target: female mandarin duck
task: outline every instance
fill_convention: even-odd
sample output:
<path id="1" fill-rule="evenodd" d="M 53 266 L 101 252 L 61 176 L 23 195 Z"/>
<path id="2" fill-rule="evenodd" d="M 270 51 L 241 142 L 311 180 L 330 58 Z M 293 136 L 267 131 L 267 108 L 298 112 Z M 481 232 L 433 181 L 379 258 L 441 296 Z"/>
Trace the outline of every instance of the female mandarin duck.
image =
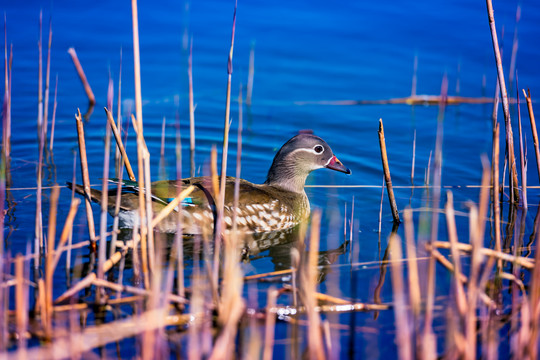
<path id="1" fill-rule="evenodd" d="M 239 230 L 248 233 L 260 233 L 285 230 L 298 224 L 309 217 L 310 205 L 304 189 L 306 179 L 311 171 L 321 168 L 326 168 L 350 174 L 350 170 L 339 161 L 325 141 L 312 134 L 302 133 L 288 140 L 277 153 L 269 170 L 266 181 L 259 185 L 240 179 L 239 198 L 237 212 L 237 225 Z M 216 209 L 210 177 L 195 177 L 181 180 L 182 189 L 192 185 L 196 188 L 188 198 L 183 201 L 181 206 L 183 218 L 182 230 L 184 234 L 202 234 L 204 228 L 209 231 L 213 230 Z M 121 228 L 132 228 L 139 222 L 138 199 L 139 189 L 135 183 L 127 181 L 123 184 L 119 217 Z M 178 194 L 178 180 L 154 181 L 151 186 L 154 213 L 158 212 Z M 223 220 L 227 231 L 232 227 L 235 177 L 226 177 Z M 164 232 L 176 232 L 177 213 L 173 212 L 158 225 L 157 230 Z M 117 190 L 113 189 L 108 192 L 109 213 L 113 214 Z M 91 189 L 91 199 L 97 202 L 101 201 L 102 194 L 100 190 Z M 84 194 L 83 186 L 75 185 L 75 189 L 79 194 Z"/>

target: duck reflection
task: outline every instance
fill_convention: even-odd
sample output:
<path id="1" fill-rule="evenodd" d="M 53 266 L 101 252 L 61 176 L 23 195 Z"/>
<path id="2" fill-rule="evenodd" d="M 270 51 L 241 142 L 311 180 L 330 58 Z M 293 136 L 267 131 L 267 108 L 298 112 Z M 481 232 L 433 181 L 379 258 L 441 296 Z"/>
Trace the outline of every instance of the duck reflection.
<path id="1" fill-rule="evenodd" d="M 269 259 L 273 265 L 273 271 L 287 270 L 292 268 L 294 264 L 293 254 L 295 248 L 300 254 L 307 253 L 301 233 L 300 225 L 286 230 L 251 234 L 242 234 L 239 249 L 241 262 L 254 264 L 264 259 Z M 213 242 L 196 235 L 186 235 L 182 237 L 184 263 L 186 267 L 195 266 L 196 261 L 210 261 L 213 257 Z M 348 250 L 349 241 L 344 241 L 339 247 L 319 252 L 318 257 L 318 264 L 320 268 L 319 282 L 324 281 L 329 270 L 328 266 L 337 262 L 340 255 L 345 254 Z M 164 255 L 164 266 L 175 247 L 175 234 L 161 233 L 155 233 L 156 244 L 161 244 L 158 251 Z M 122 229 L 118 237 L 119 245 L 130 245 L 133 238 L 133 229 Z M 125 264 L 126 268 L 133 268 L 132 252 L 128 252 Z"/>

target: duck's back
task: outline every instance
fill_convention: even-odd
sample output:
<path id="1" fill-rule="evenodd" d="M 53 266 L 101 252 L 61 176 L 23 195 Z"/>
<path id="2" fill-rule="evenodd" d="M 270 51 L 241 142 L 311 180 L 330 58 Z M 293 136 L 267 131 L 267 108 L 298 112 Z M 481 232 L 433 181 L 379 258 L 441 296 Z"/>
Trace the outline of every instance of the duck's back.
<path id="1" fill-rule="evenodd" d="M 296 225 L 301 221 L 309 216 L 309 202 L 305 194 L 292 192 L 264 184 L 259 185 L 240 179 L 238 205 L 236 216 L 237 225 L 239 230 L 251 233 L 257 233 L 287 229 Z M 198 177 L 196 178 L 182 179 L 180 183 L 183 189 L 191 185 L 196 188 L 182 204 L 182 231 L 186 234 L 197 234 L 213 230 L 217 211 L 217 198 L 214 193 L 210 177 Z M 178 194 L 178 181 L 174 180 L 152 182 L 152 195 L 163 200 L 163 205 L 158 201 L 154 201 L 154 211 L 158 211 Z M 234 195 L 235 177 L 226 177 L 223 221 L 225 225 L 225 230 L 229 230 L 232 226 L 234 213 Z M 178 213 L 174 212 L 159 225 L 160 231 L 175 232 Z"/>

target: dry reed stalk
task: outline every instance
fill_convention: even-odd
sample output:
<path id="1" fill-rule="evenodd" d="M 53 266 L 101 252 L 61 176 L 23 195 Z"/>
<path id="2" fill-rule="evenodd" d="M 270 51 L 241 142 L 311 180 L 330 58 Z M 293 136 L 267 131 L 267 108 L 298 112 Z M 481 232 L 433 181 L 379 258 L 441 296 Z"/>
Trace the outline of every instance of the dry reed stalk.
<path id="1" fill-rule="evenodd" d="M 73 222 L 79 205 L 80 205 L 80 199 L 74 198 L 71 203 L 70 209 L 64 224 L 64 227 L 61 233 L 53 260 L 51 266 L 51 270 L 53 273 L 60 259 L 62 252 L 63 247 L 67 241 L 71 232 L 73 226 Z"/>
<path id="2" fill-rule="evenodd" d="M 271 360 L 273 357 L 273 351 L 275 331 L 276 313 L 276 304 L 277 300 L 278 292 L 274 287 L 271 287 L 268 292 L 267 300 L 266 315 L 265 332 L 264 341 L 263 360 Z"/>
<path id="3" fill-rule="evenodd" d="M 409 326 L 409 315 L 407 309 L 406 297 L 405 292 L 403 275 L 401 239 L 397 234 L 390 235 L 389 243 L 392 249 L 390 252 L 392 287 L 393 291 L 395 324 L 396 332 L 396 344 L 398 348 L 398 355 L 399 359 L 412 359 L 413 357 L 411 330 Z"/>
<path id="4" fill-rule="evenodd" d="M 24 261 L 22 256 L 18 255 L 15 260 L 15 276 L 17 283 L 15 291 L 16 324 L 16 326 L 18 337 L 18 350 L 21 354 L 20 358 L 25 358 L 27 342 L 27 338 L 26 334 L 28 327 L 28 301 L 27 297 L 28 291 L 26 283 Z"/>
<path id="5" fill-rule="evenodd" d="M 129 177 L 131 181 L 137 181 L 135 176 L 122 141 L 120 132 L 116 126 L 111 112 L 105 108 L 104 109 L 107 116 L 107 120 L 109 124 L 114 136 L 119 150 L 123 159 L 124 164 Z"/>
<path id="6" fill-rule="evenodd" d="M 531 127 L 535 151 L 538 175 L 540 179 L 540 151 L 538 137 L 535 120 L 530 92 L 529 88 L 526 93 L 523 88 L 523 92 L 526 100 L 528 111 Z"/>
<path id="7" fill-rule="evenodd" d="M 43 106 L 42 83 L 42 12 L 40 12 L 39 27 L 39 36 L 38 47 L 39 59 L 38 64 L 39 68 L 38 75 L 38 112 L 37 125 L 38 151 L 38 163 L 36 171 L 37 175 L 36 201 L 35 228 L 34 246 L 35 260 L 34 265 L 37 269 L 39 265 L 39 255 L 43 245 L 43 235 L 42 212 L 42 174 L 44 138 L 43 135 Z"/>
<path id="8" fill-rule="evenodd" d="M 385 176 L 383 175 L 381 190 L 381 196 L 379 210 L 378 226 L 379 240 L 379 244 L 380 242 L 381 231 L 382 225 L 382 211 L 384 195 L 385 183 Z"/>
<path id="9" fill-rule="evenodd" d="M 434 258 L 442 265 L 450 271 L 450 272 L 455 273 L 453 264 L 437 250 L 434 246 L 427 244 L 426 243 L 426 248 L 432 253 Z M 456 275 L 462 283 L 466 283 L 468 281 L 467 277 L 462 273 L 458 273 L 460 274 L 456 274 Z"/>
<path id="10" fill-rule="evenodd" d="M 516 74 L 516 85 L 517 101 L 518 123 L 519 140 L 520 154 L 520 166 L 521 170 L 522 190 L 522 205 L 524 209 L 528 209 L 527 192 L 527 165 L 526 152 L 524 152 L 523 138 L 521 122 L 520 102 L 518 82 L 517 73 Z"/>
<path id="11" fill-rule="evenodd" d="M 261 279 L 268 277 L 281 276 L 286 274 L 290 274 L 294 272 L 294 270 L 290 269 L 284 269 L 286 270 L 282 270 L 264 273 L 246 276 L 244 277 L 244 281 L 249 281 Z"/>
<path id="12" fill-rule="evenodd" d="M 510 86 L 510 90 L 512 90 L 512 86 L 514 78 L 515 73 L 517 78 L 516 69 L 516 64 L 518 45 L 518 25 L 520 20 L 521 14 L 521 7 L 519 3 L 516 9 L 515 23 L 513 40 L 511 58 L 509 69 L 508 78 Z M 518 88 L 516 83 L 516 85 L 516 91 Z"/>
<path id="13" fill-rule="evenodd" d="M 190 127 L 190 176 L 193 177 L 195 176 L 195 162 L 194 158 L 195 150 L 195 137 L 194 110 L 195 112 L 194 105 L 193 87 L 192 68 L 192 55 L 193 37 L 190 40 L 190 48 L 188 62 L 188 70 L 189 92 L 189 105 Z"/>
<path id="14" fill-rule="evenodd" d="M 189 196 L 195 188 L 194 186 L 190 186 L 184 190 L 176 197 L 170 202 L 153 218 L 151 223 L 152 227 L 155 227 L 166 217 L 174 210 L 177 211 L 181 211 L 175 208 L 188 196 Z"/>
<path id="15" fill-rule="evenodd" d="M 135 99 L 136 117 L 140 124 L 141 132 L 143 128 L 142 99 L 141 88 L 140 63 L 139 39 L 138 18 L 137 0 L 131 0 L 132 10 L 132 22 L 133 44 L 134 73 L 135 95 Z"/>
<path id="16" fill-rule="evenodd" d="M 49 27 L 48 47 L 47 58 L 46 71 L 45 84 L 44 107 L 43 123 L 44 131 L 43 129 L 45 142 L 47 138 L 48 120 L 49 96 L 50 72 L 51 49 L 52 41 L 52 17 L 50 18 Z"/>
<path id="17" fill-rule="evenodd" d="M 71 282 L 71 272 L 67 270 L 67 269 L 71 269 L 71 256 L 72 254 L 71 247 L 73 240 L 73 231 L 74 230 L 70 229 L 68 237 L 68 245 L 70 248 L 67 253 L 66 260 L 66 264 L 65 269 L 66 267 L 67 286 L 69 287 Z M 77 150 L 72 149 L 73 156 L 72 175 L 72 184 L 76 184 L 77 164 Z M 72 187 L 71 192 L 71 204 L 73 204 L 75 197 L 75 187 Z M 80 204 L 80 199 L 79 202 Z"/>
<path id="18" fill-rule="evenodd" d="M 421 297 L 419 279 L 416 248 L 414 237 L 414 226 L 412 212 L 411 208 L 406 208 L 403 213 L 404 219 L 404 229 L 406 245 L 408 272 L 408 279 L 410 302 L 415 321 L 415 323 L 418 321 L 420 314 Z"/>
<path id="19" fill-rule="evenodd" d="M 54 301 L 54 304 L 59 304 L 70 298 L 75 295 L 81 290 L 92 284 L 97 277 L 95 272 L 92 272 L 82 279 L 61 295 Z M 119 251 L 115 252 L 102 266 L 103 268 L 103 272 L 107 272 L 116 264 L 123 258 L 127 251 L 127 248 L 124 248 Z"/>
<path id="20" fill-rule="evenodd" d="M 103 279 L 104 274 L 102 264 L 104 263 L 106 256 L 106 250 L 107 238 L 106 233 L 107 227 L 108 205 L 108 192 L 109 172 L 110 150 L 110 143 L 111 131 L 109 126 L 105 125 L 106 131 L 105 137 L 103 170 L 102 185 L 101 207 L 100 228 L 100 235 L 98 251 L 98 260 L 97 279 Z M 111 77 L 109 80 L 109 85 L 108 98 L 112 103 L 112 91 L 113 85 Z M 99 287 L 96 291 L 96 302 L 101 303 L 101 290 Z M 112 104 L 108 105 L 112 107 Z"/>
<path id="21" fill-rule="evenodd" d="M 117 191 L 115 199 L 115 203 L 113 217 L 113 227 L 111 240 L 110 245 L 110 253 L 114 253 L 116 249 L 117 234 L 119 225 L 119 215 L 121 202 L 123 179 L 124 171 L 122 170 L 121 163 L 124 162 L 124 157 L 122 156 L 116 164 L 116 168 L 120 170 L 116 172 L 118 176 L 117 185 Z M 118 147 L 116 147 L 116 151 L 118 154 Z M 122 279 L 120 274 L 119 281 Z M 109 116 L 109 114 L 106 115 Z"/>
<path id="22" fill-rule="evenodd" d="M 383 124 L 382 119 L 380 119 L 378 132 L 382 163 L 385 178 L 386 182 L 387 192 L 394 222 L 400 223 L 399 213 L 397 207 L 394 195 L 390 173 L 388 162 L 385 140 Z"/>
<path id="23" fill-rule="evenodd" d="M 214 264 L 213 273 L 214 285 L 217 285 L 217 281 L 219 274 L 219 257 L 221 242 L 221 233 L 223 226 L 223 217 L 225 194 L 225 189 L 228 151 L 228 142 L 230 123 L 230 106 L 231 92 L 232 74 L 233 68 L 232 64 L 234 45 L 235 26 L 236 22 L 237 1 L 236 0 L 234 9 L 231 40 L 231 44 L 228 57 L 228 61 L 227 72 L 228 76 L 226 93 L 225 116 L 221 166 L 220 190 L 218 198 L 217 215 L 217 221 L 215 221 L 216 228 L 214 229 L 215 239 L 214 237 L 215 245 Z"/>
<path id="24" fill-rule="evenodd" d="M 492 0 L 486 0 L 488 18 L 491 34 L 498 77 L 498 82 L 499 82 L 504 114 L 506 133 L 506 138 L 511 176 L 513 180 L 512 202 L 517 201 L 516 195 L 516 188 L 518 183 L 515 157 L 514 150 L 513 135 L 510 116 L 509 104 L 502 63 L 500 51 L 493 12 Z"/>
<path id="25" fill-rule="evenodd" d="M 303 302 L 306 308 L 308 321 L 308 344 L 309 358 L 314 359 L 324 359 L 325 357 L 321 328 L 321 320 L 319 315 L 315 311 L 316 303 L 314 295 L 316 292 L 318 273 L 318 257 L 320 237 L 320 226 L 321 216 L 320 211 L 315 211 L 312 215 L 311 223 L 310 246 L 305 272 L 305 276 L 303 280 L 302 288 Z"/>
<path id="26" fill-rule="evenodd" d="M 463 319 L 467 311 L 467 302 L 462 283 L 459 278 L 461 271 L 461 266 L 460 255 L 457 246 L 458 241 L 453 202 L 453 195 L 451 191 L 447 191 L 447 202 L 445 208 L 447 222 L 448 236 L 450 243 L 451 252 L 454 265 L 454 286 L 456 294 L 456 303 L 458 312 L 461 318 Z"/>
<path id="27" fill-rule="evenodd" d="M 9 89 L 10 91 L 9 82 L 8 64 L 7 45 L 7 17 L 5 12 L 4 14 L 4 46 L 5 44 L 4 53 L 4 73 L 5 79 L 4 100 L 4 106 L 5 108 L 3 116 L 4 117 L 3 122 L 2 152 L 6 158 L 8 157 L 10 152 L 8 146 L 8 132 L 9 104 Z"/>
<path id="28" fill-rule="evenodd" d="M 90 84 L 89 84 L 83 69 L 80 63 L 75 50 L 72 46 L 68 50 L 73 62 L 79 77 L 84 87 L 86 93 L 89 100 L 90 107 L 92 107 L 96 102 L 95 97 L 91 88 Z"/>
<path id="29" fill-rule="evenodd" d="M 40 11 L 39 24 L 39 28 L 38 51 L 38 57 L 39 55 L 38 62 L 38 103 L 43 104 L 43 86 L 42 63 L 42 10 Z M 38 131 L 42 130 L 38 126 Z M 42 126 L 41 122 L 39 125 Z M 40 111 L 41 113 L 42 109 L 42 107 Z"/>
<path id="30" fill-rule="evenodd" d="M 92 284 L 96 286 L 105 287 L 109 288 L 115 291 L 124 292 L 128 292 L 137 295 L 143 296 L 149 298 L 153 297 L 154 291 L 142 289 L 137 287 L 126 285 L 121 285 L 102 279 L 96 278 L 92 280 Z M 188 301 L 186 299 L 177 295 L 168 293 L 170 294 L 161 294 L 169 301 L 180 304 L 184 304 Z"/>
<path id="31" fill-rule="evenodd" d="M 241 172 L 241 163 L 242 141 L 243 120 L 242 91 L 242 85 L 239 86 L 238 109 L 239 110 L 238 117 L 239 119 L 237 133 L 237 146 L 236 169 L 234 189 L 233 210 L 232 229 L 233 227 L 233 238 L 236 242 L 238 237 L 237 230 L 237 211 L 239 204 L 239 187 Z"/>
<path id="32" fill-rule="evenodd" d="M 254 79 L 254 62 L 255 58 L 254 51 L 255 44 L 252 42 L 250 50 L 249 62 L 248 75 L 247 89 L 246 100 L 246 105 L 251 107 L 253 89 Z"/>
<path id="33" fill-rule="evenodd" d="M 412 163 L 411 168 L 411 185 L 414 185 L 414 178 L 415 162 L 416 144 L 416 129 L 414 130 L 413 145 Z"/>
<path id="34" fill-rule="evenodd" d="M 472 360 L 476 358 L 477 335 L 477 320 L 476 311 L 479 294 L 483 289 L 478 289 L 478 282 L 480 278 L 480 268 L 482 261 L 482 255 L 480 250 L 482 246 L 483 237 L 483 233 L 480 228 L 484 229 L 479 222 L 478 209 L 473 204 L 470 208 L 470 240 L 472 249 L 471 254 L 471 261 L 468 286 L 468 305 L 465 320 L 465 329 L 466 345 L 465 358 Z M 484 170 L 483 183 L 489 183 L 489 176 L 488 167 L 484 165 Z M 484 223 L 484 219 L 480 219 L 480 223 Z"/>
<path id="35" fill-rule="evenodd" d="M 161 132 L 160 152 L 159 171 L 159 175 L 162 179 L 166 179 L 167 178 L 166 173 L 165 166 L 166 168 L 165 153 L 165 136 L 166 122 L 166 118 L 167 117 L 163 116 Z"/>
<path id="36" fill-rule="evenodd" d="M 146 289 L 149 289 L 149 281 L 148 277 L 149 273 L 148 258 L 147 229 L 145 222 L 146 216 L 145 195 L 144 191 L 139 191 L 138 195 L 139 201 L 140 237 L 142 258 L 142 265 L 144 277 L 144 282 Z M 146 146 L 144 143 L 142 127 L 140 129 L 140 123 L 132 114 L 132 124 L 136 132 L 137 138 L 138 172 L 139 173 L 138 182 L 139 189 L 145 189 L 144 160 L 144 151 Z"/>
<path id="37" fill-rule="evenodd" d="M 520 266 L 530 270 L 535 268 L 535 262 L 528 258 L 517 256 L 488 248 L 480 248 L 479 251 L 483 256 L 493 257 L 501 260 L 518 264 Z M 472 245 L 463 243 L 457 243 L 456 245 L 457 249 L 461 251 L 472 252 L 473 248 Z M 433 243 L 434 248 L 450 249 L 451 245 L 449 242 L 437 241 Z"/>
<path id="38" fill-rule="evenodd" d="M 439 207 L 440 199 L 442 163 L 443 123 L 448 96 L 448 82 L 447 75 L 444 74 L 441 84 L 439 110 L 437 120 L 437 127 L 433 166 L 433 188 L 431 212 L 431 235 L 429 240 L 429 244 L 433 243 L 437 238 L 439 217 L 437 213 Z M 435 261 L 438 252 L 434 254 L 432 248 L 428 264 L 426 299 L 423 336 L 424 338 L 424 343 L 422 351 L 424 357 L 433 357 L 436 353 L 436 342 L 432 327 L 433 314 L 435 298 L 435 284 L 436 280 Z M 430 169 L 428 164 L 428 179 Z"/>
<path id="39" fill-rule="evenodd" d="M 51 190 L 49 217 L 47 243 L 47 248 L 45 268 L 45 308 L 41 310 L 47 314 L 46 318 L 48 322 L 45 322 L 45 333 L 47 338 L 52 337 L 52 300 L 54 264 L 54 254 L 57 217 L 57 208 L 60 189 L 57 185 Z"/>
<path id="40" fill-rule="evenodd" d="M 419 55 L 415 54 L 413 66 L 413 73 L 411 89 L 411 96 L 416 96 L 417 84 L 417 78 L 418 60 L 418 56 Z"/>
<path id="41" fill-rule="evenodd" d="M 231 239 L 226 237 L 224 243 L 224 265 L 223 278 L 218 317 L 218 322 L 223 327 L 221 333 L 216 340 L 214 346 L 210 359 L 230 359 L 234 358 L 235 350 L 235 340 L 238 329 L 238 324 L 244 312 L 246 305 L 242 297 L 243 283 L 243 276 L 240 264 L 240 258 L 235 239 Z"/>
<path id="42" fill-rule="evenodd" d="M 166 310 L 162 309 L 147 311 L 139 315 L 120 320 L 114 321 L 101 325 L 89 326 L 80 332 L 76 331 L 70 333 L 66 336 L 54 341 L 47 347 L 34 347 L 28 350 L 24 358 L 33 359 L 40 359 L 51 358 L 51 353 L 56 358 L 77 358 L 84 357 L 94 349 L 103 347 L 108 344 L 133 337 L 145 331 L 152 331 L 169 324 L 156 320 L 165 318 L 169 320 Z M 9 358 L 14 359 L 21 358 L 24 354 L 19 350 L 9 354 Z M 178 323 L 178 319 L 172 318 L 171 325 Z"/>
<path id="43" fill-rule="evenodd" d="M 499 137 L 500 127 L 498 122 L 494 128 L 493 137 L 493 150 L 492 157 L 493 179 L 493 186 L 492 190 L 493 194 L 493 214 L 495 226 L 495 250 L 500 252 L 502 250 L 501 237 L 501 224 L 500 213 L 499 190 Z M 498 268 L 501 269 L 502 267 L 502 263 L 500 260 L 498 263 Z"/>
<path id="44" fill-rule="evenodd" d="M 176 259 L 177 271 L 177 291 L 179 296 L 185 297 L 184 265 L 183 260 L 184 262 L 183 236 L 182 231 L 183 215 L 183 211 L 177 211 L 177 224 L 175 238 L 175 244 L 177 260 Z M 178 194 L 180 193 L 182 188 L 182 164 L 181 139 L 179 119 L 177 119 L 176 126 L 176 139 L 175 144 L 176 166 L 176 173 Z"/>
<path id="45" fill-rule="evenodd" d="M 56 117 L 57 101 L 58 78 L 58 74 L 57 73 L 56 78 L 54 100 L 53 106 L 53 110 L 51 128 L 51 134 L 50 136 L 49 149 L 51 153 L 53 150 L 54 141 L 55 121 Z"/>
<path id="46" fill-rule="evenodd" d="M 118 129 L 121 134 L 122 126 L 121 108 L 122 110 L 121 101 L 121 90 L 122 68 L 122 47 L 120 48 L 119 65 L 118 85 L 117 108 L 117 115 Z M 121 164 L 121 156 L 118 147 L 115 147 L 115 173 L 117 178 L 121 177 L 119 175 Z"/>
<path id="47" fill-rule="evenodd" d="M 146 217 L 147 235 L 147 239 L 149 262 L 149 268 L 151 275 L 155 268 L 155 252 L 154 235 L 154 231 L 152 223 L 153 214 L 152 199 L 151 185 L 150 164 L 150 154 L 145 146 L 144 157 L 144 168 L 145 184 L 146 188 L 145 191 Z"/>
<path id="48" fill-rule="evenodd" d="M 85 202 L 88 225 L 89 235 L 90 239 L 92 243 L 92 247 L 95 251 L 95 228 L 93 215 L 91 203 L 90 190 L 90 184 L 87 160 L 86 151 L 85 139 L 84 134 L 84 127 L 81 114 L 79 109 L 77 109 L 78 113 L 75 117 L 77 126 L 79 148 L 80 162 L 82 175 L 83 185 L 85 196 Z"/>
<path id="49" fill-rule="evenodd" d="M 4 103 L 3 116 L 4 120 L 3 127 L 2 150 L 5 159 L 10 159 L 11 145 L 11 77 L 11 69 L 13 54 L 13 46 L 11 45 L 10 55 L 8 64 L 7 47 L 7 34 L 6 15 L 5 17 L 4 29 L 5 39 L 5 84 Z"/>
<path id="50" fill-rule="evenodd" d="M 214 144 L 211 149 L 210 160 L 211 184 L 213 193 L 216 200 L 219 196 L 219 180 L 217 166 L 217 150 Z"/>

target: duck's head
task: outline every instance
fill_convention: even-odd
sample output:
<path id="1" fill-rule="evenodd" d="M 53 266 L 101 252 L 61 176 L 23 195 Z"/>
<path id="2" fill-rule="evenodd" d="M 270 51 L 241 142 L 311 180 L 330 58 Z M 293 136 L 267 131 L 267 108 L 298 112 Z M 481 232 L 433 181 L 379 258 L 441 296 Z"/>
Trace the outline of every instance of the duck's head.
<path id="1" fill-rule="evenodd" d="M 352 172 L 339 161 L 328 144 L 321 138 L 310 133 L 302 133 L 288 140 L 281 148 L 276 155 L 267 176 L 266 184 L 280 187 L 295 192 L 302 192 L 305 184 L 305 180 L 311 171 L 322 168 L 326 168 L 342 172 L 348 174 Z"/>

